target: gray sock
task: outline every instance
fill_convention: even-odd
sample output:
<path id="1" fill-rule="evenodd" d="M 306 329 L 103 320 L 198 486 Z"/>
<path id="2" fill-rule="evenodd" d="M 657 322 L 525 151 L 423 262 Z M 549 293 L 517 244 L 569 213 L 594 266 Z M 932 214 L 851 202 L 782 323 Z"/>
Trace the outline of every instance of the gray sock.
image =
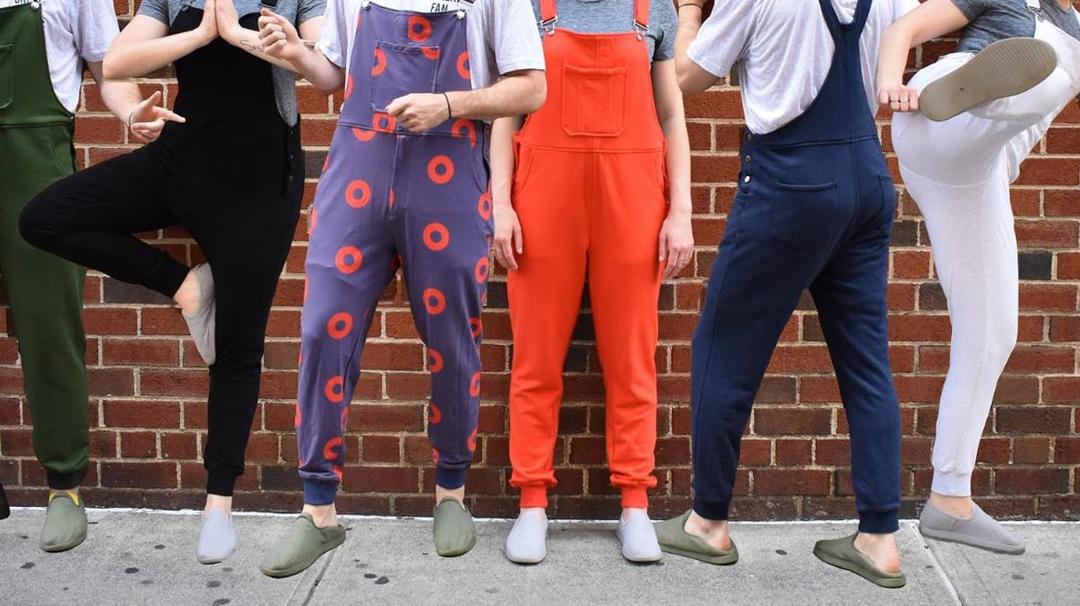
<path id="1" fill-rule="evenodd" d="M 213 510 L 204 515 L 197 545 L 197 560 L 203 564 L 213 564 L 221 562 L 228 558 L 236 548 L 237 540 L 235 529 L 229 514 L 219 510 Z"/>
<path id="2" fill-rule="evenodd" d="M 935 539 L 959 543 L 1000 553 L 1016 555 L 1024 553 L 1025 547 L 1019 539 L 999 523 L 984 512 L 977 504 L 973 504 L 972 518 L 968 519 L 952 516 L 939 509 L 928 501 L 925 506 L 920 517 L 919 529 L 924 536 Z"/>

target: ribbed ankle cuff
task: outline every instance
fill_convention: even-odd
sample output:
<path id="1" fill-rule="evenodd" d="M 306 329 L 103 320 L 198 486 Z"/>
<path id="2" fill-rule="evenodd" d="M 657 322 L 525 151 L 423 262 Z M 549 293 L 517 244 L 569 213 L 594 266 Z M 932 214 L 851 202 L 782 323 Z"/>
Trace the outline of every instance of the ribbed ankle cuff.
<path id="1" fill-rule="evenodd" d="M 47 486 L 52 490 L 72 490 L 79 487 L 88 469 L 84 467 L 82 469 L 72 472 L 61 473 L 46 469 Z"/>
<path id="2" fill-rule="evenodd" d="M 624 508 L 637 508 L 644 509 L 648 507 L 648 496 L 646 488 L 642 487 L 621 487 L 621 506 Z"/>
<path id="3" fill-rule="evenodd" d="M 695 498 L 693 509 L 700 516 L 708 520 L 718 521 L 721 520 L 727 520 L 729 516 L 730 501 L 706 501 Z"/>
<path id="4" fill-rule="evenodd" d="M 899 528 L 898 519 L 898 511 L 892 510 L 890 511 L 865 511 L 859 512 L 859 531 L 864 533 L 879 534 L 883 534 L 896 532 Z"/>
<path id="5" fill-rule="evenodd" d="M 304 504 L 320 506 L 333 504 L 335 501 L 338 484 L 334 482 L 327 482 L 315 480 L 309 480 L 305 479 L 303 482 Z"/>
<path id="6" fill-rule="evenodd" d="M 445 489 L 456 489 L 465 485 L 468 468 L 453 469 L 447 468 L 436 468 L 436 484 Z"/>
<path id="7" fill-rule="evenodd" d="M 530 485 L 528 486 L 522 486 L 520 490 L 520 508 L 545 508 L 548 506 L 547 487 L 543 485 Z"/>

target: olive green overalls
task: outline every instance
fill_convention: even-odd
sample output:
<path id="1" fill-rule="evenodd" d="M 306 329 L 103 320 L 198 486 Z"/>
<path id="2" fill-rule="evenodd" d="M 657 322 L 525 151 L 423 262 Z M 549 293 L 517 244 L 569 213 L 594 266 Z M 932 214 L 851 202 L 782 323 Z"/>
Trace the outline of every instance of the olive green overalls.
<path id="1" fill-rule="evenodd" d="M 85 339 L 81 314 L 84 271 L 71 263 L 32 247 L 19 236 L 19 215 L 29 200 L 55 181 L 74 173 L 73 116 L 56 97 L 50 77 L 40 1 L 35 0 L 0 8 L 0 267 L 13 321 L 8 332 L 17 337 L 33 434 L 34 454 L 46 470 L 50 489 L 70 489 L 79 485 L 88 464 L 88 396 L 85 363 Z"/>

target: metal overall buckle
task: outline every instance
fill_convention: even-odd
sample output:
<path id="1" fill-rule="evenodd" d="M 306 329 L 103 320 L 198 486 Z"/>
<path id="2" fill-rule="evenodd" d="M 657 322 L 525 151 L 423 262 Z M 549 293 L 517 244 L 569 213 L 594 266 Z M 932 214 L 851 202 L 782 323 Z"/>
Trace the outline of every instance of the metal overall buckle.
<path id="1" fill-rule="evenodd" d="M 555 30 L 555 26 L 558 21 L 558 16 L 555 16 L 547 20 L 541 22 L 541 26 L 543 30 L 546 35 L 553 35 Z"/>
<path id="2" fill-rule="evenodd" d="M 648 25 L 638 22 L 635 18 L 634 23 L 634 31 L 638 39 L 641 40 L 644 38 L 648 31 Z"/>
<path id="3" fill-rule="evenodd" d="M 29 6 L 31 10 L 35 11 L 39 10 L 41 6 L 41 2 L 38 0 L 32 0 L 29 4 Z"/>
<path id="4" fill-rule="evenodd" d="M 462 20 L 466 17 L 468 9 L 472 7 L 474 0 L 459 0 L 458 6 L 460 6 L 456 12 L 456 16 L 458 20 Z"/>
<path id="5" fill-rule="evenodd" d="M 1027 0 L 1027 6 L 1028 10 L 1034 14 L 1037 20 L 1041 21 L 1045 21 L 1046 19 L 1045 13 L 1041 5 L 1038 0 Z"/>

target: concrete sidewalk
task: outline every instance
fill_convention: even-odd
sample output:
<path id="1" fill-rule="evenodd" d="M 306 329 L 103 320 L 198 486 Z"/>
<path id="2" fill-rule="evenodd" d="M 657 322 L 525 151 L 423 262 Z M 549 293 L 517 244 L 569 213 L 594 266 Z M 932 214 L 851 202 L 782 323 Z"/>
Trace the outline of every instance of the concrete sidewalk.
<path id="1" fill-rule="evenodd" d="M 36 547 L 43 514 L 42 509 L 20 509 L 0 525 L 0 604 L 142 605 L 151 604 L 275 605 L 280 604 L 511 604 L 515 606 L 565 604 L 707 604 L 715 606 L 737 604 L 863 604 L 1080 605 L 1080 523 L 1025 523 L 1010 526 L 1028 542 L 1028 554 L 1016 558 L 921 539 L 912 522 L 903 522 L 900 539 L 909 586 L 899 590 L 878 589 L 851 574 L 822 564 L 810 553 L 815 539 L 852 533 L 855 523 L 745 523 L 733 525 L 742 558 L 736 566 L 720 568 L 668 555 L 660 565 L 631 565 L 622 559 L 610 524 L 570 522 L 552 524 L 548 559 L 538 566 L 520 567 L 506 561 L 501 551 L 510 523 L 501 520 L 481 522 L 478 546 L 469 555 L 451 560 L 437 557 L 430 546 L 430 520 L 343 517 L 350 530 L 345 545 L 300 576 L 276 581 L 262 576 L 256 568 L 261 555 L 292 521 L 290 516 L 237 515 L 240 549 L 226 564 L 199 566 L 193 556 L 198 524 L 197 514 L 122 510 L 91 510 L 89 540 L 71 552 L 47 555 Z"/>

